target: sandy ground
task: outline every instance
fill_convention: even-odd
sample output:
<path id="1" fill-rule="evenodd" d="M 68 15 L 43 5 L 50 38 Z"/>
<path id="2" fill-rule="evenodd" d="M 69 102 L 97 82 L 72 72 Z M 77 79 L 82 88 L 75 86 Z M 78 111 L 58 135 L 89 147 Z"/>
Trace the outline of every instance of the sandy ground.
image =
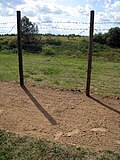
<path id="1" fill-rule="evenodd" d="M 115 97 L 103 97 L 94 95 L 90 98 L 86 97 L 84 93 L 78 92 L 63 91 L 46 88 L 40 88 L 37 86 L 32 86 L 27 84 L 26 87 L 22 88 L 15 82 L 0 82 L 0 129 L 2 129 L 20 134 L 28 134 L 30 135 L 65 144 L 71 144 L 87 148 L 104 149 L 108 149 L 116 151 L 120 151 L 120 100 Z"/>

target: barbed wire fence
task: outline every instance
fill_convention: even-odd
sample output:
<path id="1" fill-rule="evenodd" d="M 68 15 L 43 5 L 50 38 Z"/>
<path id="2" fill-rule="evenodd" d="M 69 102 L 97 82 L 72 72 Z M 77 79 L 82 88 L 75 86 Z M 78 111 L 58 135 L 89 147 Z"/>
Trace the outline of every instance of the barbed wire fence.
<path id="1" fill-rule="evenodd" d="M 34 83 L 36 83 L 40 85 L 45 86 L 46 84 L 51 87 L 52 87 L 53 84 L 56 88 L 62 88 L 62 85 L 69 89 L 74 90 L 85 90 L 86 85 L 87 63 L 87 58 L 78 59 L 72 58 L 72 63 L 71 60 L 72 55 L 69 58 L 64 56 L 64 59 L 60 56 L 54 56 L 52 55 L 44 58 L 43 56 L 42 58 L 37 54 L 35 55 L 37 56 L 31 55 L 25 54 L 31 52 L 31 53 L 38 53 L 38 51 L 34 50 L 33 52 L 32 47 L 34 47 L 34 44 L 25 44 L 26 46 L 24 46 L 23 51 L 23 64 L 24 70 L 23 68 L 25 82 Z M 50 35 L 54 35 L 56 36 L 51 38 L 56 38 L 60 39 L 61 33 L 65 36 L 66 40 L 67 41 L 71 41 L 68 37 L 67 35 L 72 34 L 82 37 L 88 37 L 89 35 L 89 27 L 90 23 L 88 22 L 70 21 L 38 21 L 40 22 L 35 22 L 38 26 L 39 30 L 39 34 L 34 35 L 39 38 L 42 35 L 46 34 L 47 36 Z M 99 67 L 102 70 L 98 72 L 97 60 L 96 60 L 94 61 L 93 62 L 92 72 L 91 87 L 91 92 L 99 93 L 103 91 L 106 95 L 109 91 L 111 96 L 114 91 L 119 94 L 119 89 L 120 91 L 119 85 L 116 89 L 116 85 L 113 84 L 119 84 L 120 77 L 117 73 L 119 72 L 117 63 L 113 64 L 116 66 L 114 74 L 111 74 L 112 67 L 110 62 L 103 63 L 99 63 Z M 6 22 L 4 23 L 0 23 L 0 34 L 3 35 L 16 35 L 17 33 L 17 26 L 16 22 Z M 107 22 L 101 23 L 95 22 L 94 25 L 94 34 L 107 32 L 109 31 L 109 29 L 115 26 L 119 26 L 120 22 Z M 11 67 L 10 69 L 8 64 L 4 63 L 4 65 L 6 64 L 6 68 L 9 69 L 12 74 L 15 74 L 16 80 L 18 77 L 15 70 Z M 114 82 L 114 76 L 117 76 L 117 81 Z M 55 47 L 62 50 L 61 46 L 57 46 Z M 28 50 L 27 51 L 27 45 L 32 48 Z M 15 56 L 15 64 L 17 64 L 17 59 Z M 96 77 L 99 77 L 98 82 L 96 81 Z M 110 87 L 112 84 L 112 91 L 110 91 L 111 87 Z M 72 52 L 76 52 L 75 48 Z M 107 76 L 107 80 L 103 79 Z M 66 50 L 66 54 L 68 52 L 67 48 Z M 8 47 L 12 46 L 8 44 Z M 79 46 L 78 44 L 78 49 L 76 50 L 79 50 Z M 11 66 L 13 65 L 11 60 Z M 42 38 L 44 39 L 44 35 Z M 93 57 L 94 59 L 94 55 L 93 53 Z"/>
<path id="2" fill-rule="evenodd" d="M 43 33 L 44 29 L 45 31 L 44 33 L 46 34 L 50 33 L 51 34 L 52 30 L 53 30 L 53 34 L 57 34 L 54 31 L 54 30 L 58 30 L 60 32 L 61 29 L 62 31 L 62 35 L 75 34 L 74 31 L 78 31 L 76 33 L 76 35 L 81 35 L 82 37 L 81 32 L 83 32 L 84 33 L 83 36 L 88 36 L 89 28 L 90 23 L 84 22 L 75 21 L 77 22 L 68 21 L 70 22 L 64 21 L 41 21 L 39 22 L 34 22 L 38 25 L 39 31 L 38 35 L 39 34 L 43 34 Z M 0 24 L 0 35 L 8 35 L 15 34 L 16 36 L 17 32 L 17 26 L 16 22 L 3 22 L 1 23 Z M 96 22 L 94 23 L 95 25 L 94 34 L 97 33 L 103 33 L 103 31 L 109 31 L 110 28 L 120 26 L 120 22 L 99 22 L 101 23 Z M 70 34 L 70 32 L 68 33 L 65 31 L 72 31 Z M 63 27 L 59 27 L 60 23 Z M 88 31 L 86 35 L 85 35 L 85 31 Z M 51 24 L 56 24 L 53 26 L 51 26 Z M 71 24 L 75 26 L 70 26 Z M 50 29 L 52 29 L 51 32 L 50 31 Z M 46 27 L 45 25 L 46 23 Z"/>

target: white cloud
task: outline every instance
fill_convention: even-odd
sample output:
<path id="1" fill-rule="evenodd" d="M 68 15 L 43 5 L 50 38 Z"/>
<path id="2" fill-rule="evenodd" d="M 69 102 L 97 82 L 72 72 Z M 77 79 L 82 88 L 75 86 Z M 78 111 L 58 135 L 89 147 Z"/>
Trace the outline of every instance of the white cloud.
<path id="1" fill-rule="evenodd" d="M 118 0 L 114 1 L 114 4 L 112 0 L 105 0 L 105 4 L 106 4 L 104 8 L 105 8 L 104 12 L 98 12 L 97 15 L 97 19 L 96 17 L 97 21 L 104 21 L 102 22 L 106 21 L 115 22 L 120 21 L 120 0 Z"/>
<path id="2" fill-rule="evenodd" d="M 120 1 L 115 1 L 113 4 L 109 3 L 109 5 L 105 7 L 107 10 L 111 11 L 120 12 Z"/>
<path id="3" fill-rule="evenodd" d="M 12 1 L 6 0 L 1 0 L 0 3 L 3 7 L 8 7 L 13 8 L 18 5 L 24 4 L 26 2 L 23 0 L 10 0 Z"/>
<path id="4" fill-rule="evenodd" d="M 93 9 L 91 5 L 90 4 L 86 4 L 85 9 L 86 12 L 89 12 Z"/>
<path id="5" fill-rule="evenodd" d="M 120 0 L 102 0 L 104 1 L 98 0 L 85 0 L 83 6 L 82 0 L 77 4 L 73 6 L 74 1 L 69 1 L 69 5 L 64 4 L 65 2 L 66 1 L 50 0 L 23 0 L 0 0 L 0 12 L 1 18 L 0 16 L 0 21 L 14 19 L 15 23 L 16 21 L 16 10 L 21 10 L 22 14 L 22 16 L 26 16 L 30 18 L 30 20 L 34 22 L 49 21 L 66 21 L 64 22 L 70 21 L 68 22 L 74 21 L 85 22 L 89 22 L 90 17 L 89 19 L 90 10 L 94 9 L 95 10 L 95 22 L 103 22 L 116 21 L 120 21 L 120 14 L 117 13 L 118 12 L 120 13 Z M 63 24 L 41 24 L 40 27 L 47 26 L 61 27 L 61 28 L 65 27 L 72 28 L 89 28 L 89 26 L 81 24 L 79 25 L 70 23 L 66 24 L 62 23 Z M 80 31 L 76 31 L 77 34 Z M 13 18 L 8 18 L 8 17 L 12 17 Z"/>

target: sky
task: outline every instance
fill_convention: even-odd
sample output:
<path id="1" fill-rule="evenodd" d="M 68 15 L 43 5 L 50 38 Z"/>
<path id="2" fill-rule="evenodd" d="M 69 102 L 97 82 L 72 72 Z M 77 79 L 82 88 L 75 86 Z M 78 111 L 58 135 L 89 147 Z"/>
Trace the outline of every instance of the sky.
<path id="1" fill-rule="evenodd" d="M 108 29 L 112 27 L 120 27 L 120 0 L 0 0 L 0 34 L 8 33 L 8 34 L 17 32 L 16 31 L 16 12 L 17 10 L 21 11 L 22 16 L 27 16 L 30 20 L 30 21 L 34 22 L 38 25 L 39 29 L 39 33 L 64 34 L 74 34 L 85 35 L 89 34 L 90 11 L 93 10 L 95 11 L 95 22 L 94 29 L 95 27 L 94 33 L 105 32 L 107 32 Z"/>

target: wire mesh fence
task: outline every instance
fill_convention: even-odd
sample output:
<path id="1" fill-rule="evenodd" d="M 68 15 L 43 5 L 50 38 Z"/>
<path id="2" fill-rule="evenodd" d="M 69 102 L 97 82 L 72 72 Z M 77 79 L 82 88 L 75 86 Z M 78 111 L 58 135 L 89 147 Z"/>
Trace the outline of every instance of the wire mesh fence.
<path id="1" fill-rule="evenodd" d="M 23 58 L 23 62 L 24 74 L 25 82 L 37 85 L 50 87 L 55 88 L 65 89 L 78 91 L 83 90 L 85 91 L 86 86 L 87 66 L 88 43 L 89 35 L 89 22 L 71 21 L 38 21 L 40 22 L 35 22 L 38 27 L 39 32 L 34 34 L 29 33 L 25 33 L 21 36 L 31 36 L 31 39 L 35 42 L 36 40 L 40 43 L 33 43 L 29 42 L 22 44 Z M 92 93 L 108 95 L 112 96 L 120 96 L 120 63 L 119 65 L 120 57 L 120 48 L 112 48 L 107 46 L 103 44 L 93 43 L 93 58 L 91 86 L 91 91 Z M 9 80 L 14 80 L 18 81 L 18 65 L 16 36 L 17 32 L 17 26 L 16 22 L 2 22 L 0 25 L 0 57 L 0 79 L 4 81 Z M 101 23 L 95 22 L 94 30 L 94 34 L 104 33 L 109 31 L 110 28 L 120 26 L 120 22 L 103 22 Z"/>

